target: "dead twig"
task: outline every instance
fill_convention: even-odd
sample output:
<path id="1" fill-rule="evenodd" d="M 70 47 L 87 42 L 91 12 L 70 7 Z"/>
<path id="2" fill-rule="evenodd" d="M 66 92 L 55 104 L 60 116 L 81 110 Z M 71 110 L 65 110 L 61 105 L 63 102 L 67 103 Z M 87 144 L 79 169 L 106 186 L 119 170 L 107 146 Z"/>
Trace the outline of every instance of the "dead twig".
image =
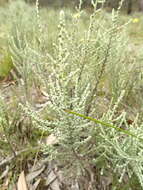
<path id="1" fill-rule="evenodd" d="M 20 151 L 15 152 L 15 155 L 11 156 L 8 157 L 0 162 L 0 167 L 2 167 L 7 164 L 8 164 L 14 159 L 20 155 L 25 152 L 27 152 L 31 150 L 33 151 L 34 149 L 34 151 L 38 149 L 40 147 L 38 146 L 39 147 L 27 148 Z"/>

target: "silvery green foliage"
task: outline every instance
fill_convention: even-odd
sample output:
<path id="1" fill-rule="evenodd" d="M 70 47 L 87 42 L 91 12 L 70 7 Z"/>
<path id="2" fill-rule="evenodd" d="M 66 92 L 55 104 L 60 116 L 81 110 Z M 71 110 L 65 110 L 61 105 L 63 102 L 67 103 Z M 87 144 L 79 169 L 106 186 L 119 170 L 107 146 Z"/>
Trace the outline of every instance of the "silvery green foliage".
<path id="1" fill-rule="evenodd" d="M 125 179 L 123 178 L 127 177 L 129 181 L 134 173 L 138 178 L 141 185 L 143 187 L 142 181 L 143 177 L 142 173 L 143 171 L 143 161 L 141 157 L 142 157 L 143 153 L 142 148 L 143 150 L 143 142 L 138 139 L 128 136 L 126 136 L 113 129 L 109 129 L 105 130 L 101 125 L 101 131 L 100 135 L 102 143 L 100 144 L 104 153 L 103 154 L 107 159 L 111 164 L 112 162 L 112 168 L 111 170 L 119 175 L 119 183 L 120 183 Z M 124 128 L 124 129 L 128 130 L 134 134 L 136 134 L 138 137 L 143 139 L 142 124 L 143 123 L 139 123 L 138 117 L 138 113 L 134 121 L 131 125 L 128 124 L 126 119 L 127 115 L 127 113 L 126 112 L 122 112 L 119 116 L 114 119 L 111 117 L 115 117 L 115 110 L 116 110 L 118 106 L 116 104 L 114 107 L 105 114 L 104 113 L 103 120 L 106 121 L 111 121 L 111 120 L 117 123 L 118 127 Z M 107 166 L 105 166 L 105 172 Z"/>
<path id="2" fill-rule="evenodd" d="M 12 39 L 10 45 L 14 63 L 18 66 L 23 74 L 24 84 L 26 84 L 30 72 L 33 73 L 33 79 L 39 82 L 47 98 L 47 102 L 43 106 L 42 110 L 35 110 L 35 108 L 27 98 L 27 105 L 21 105 L 26 114 L 31 117 L 35 126 L 54 135 L 58 140 L 58 146 L 45 146 L 44 151 L 49 155 L 49 159 L 54 159 L 59 160 L 65 164 L 69 170 L 74 173 L 76 177 L 86 173 L 92 175 L 88 169 L 97 165 L 101 174 L 108 175 L 108 172 L 115 172 L 121 183 L 126 174 L 129 179 L 135 172 L 143 188 L 142 179 L 142 143 L 136 139 L 126 136 L 114 129 L 110 129 L 75 116 L 70 115 L 64 111 L 70 109 L 83 114 L 94 116 L 104 121 L 113 123 L 128 130 L 141 137 L 143 136 L 142 131 L 143 124 L 139 122 L 138 115 L 132 125 L 127 124 L 127 113 L 123 111 L 120 113 L 118 111 L 132 84 L 128 80 L 131 76 L 129 74 L 132 69 L 134 64 L 126 64 L 126 54 L 127 56 L 126 42 L 124 34 L 124 26 L 119 26 L 119 17 L 118 12 L 113 11 L 110 19 L 111 25 L 107 27 L 102 19 L 102 15 L 99 10 L 95 11 L 90 17 L 88 28 L 83 31 L 79 30 L 80 24 L 79 19 L 83 13 L 79 10 L 77 15 L 72 17 L 69 31 L 69 26 L 66 22 L 66 15 L 63 10 L 60 13 L 60 19 L 58 29 L 58 35 L 54 44 L 52 54 L 49 53 L 46 45 L 47 37 L 41 30 L 42 25 L 39 25 L 39 12 L 37 6 L 37 12 L 38 16 L 37 23 L 39 32 L 32 38 L 31 43 L 25 37 L 25 47 L 20 51 L 15 46 L 18 35 L 15 40 Z M 99 114 L 98 101 L 107 102 L 111 101 L 111 105 L 107 105 L 106 109 Z M 100 96 L 99 92 L 103 90 L 103 86 L 109 87 L 109 98 Z M 44 120 L 41 115 L 42 111 L 52 119 Z M 17 57 L 19 57 L 19 52 L 23 62 L 20 66 Z M 35 41 L 35 47 L 31 45 L 36 37 L 38 44 Z"/>

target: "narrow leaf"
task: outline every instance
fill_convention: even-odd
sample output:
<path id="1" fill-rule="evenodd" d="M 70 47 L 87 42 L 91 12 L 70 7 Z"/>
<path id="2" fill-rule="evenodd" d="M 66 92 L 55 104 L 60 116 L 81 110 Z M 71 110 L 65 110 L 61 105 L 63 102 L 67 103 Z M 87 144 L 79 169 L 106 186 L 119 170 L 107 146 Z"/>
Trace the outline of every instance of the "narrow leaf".
<path id="1" fill-rule="evenodd" d="M 70 114 L 72 114 L 83 118 L 86 119 L 90 120 L 94 122 L 102 125 L 106 127 L 112 128 L 118 131 L 122 132 L 127 135 L 131 136 L 138 139 L 143 142 L 143 139 L 134 134 L 127 130 L 125 130 L 109 123 L 103 122 L 105 121 L 98 120 L 94 118 L 88 116 L 75 112 L 71 110 L 64 109 L 64 111 Z"/>
<path id="2" fill-rule="evenodd" d="M 22 171 L 19 177 L 17 185 L 17 190 L 28 190 L 25 177 L 24 171 Z"/>

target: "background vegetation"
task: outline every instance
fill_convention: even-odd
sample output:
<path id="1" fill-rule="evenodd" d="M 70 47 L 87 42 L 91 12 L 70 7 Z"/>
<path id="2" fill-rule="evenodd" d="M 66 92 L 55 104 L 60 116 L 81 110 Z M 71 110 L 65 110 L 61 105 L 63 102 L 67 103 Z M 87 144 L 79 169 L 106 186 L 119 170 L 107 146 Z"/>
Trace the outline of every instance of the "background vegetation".
<path id="1" fill-rule="evenodd" d="M 142 23 L 143 18 L 141 13 L 135 13 L 129 16 L 125 15 L 121 12 L 121 6 L 123 2 L 110 12 L 103 8 L 99 9 L 99 4 L 92 3 L 91 8 L 83 9 L 86 6 L 81 1 L 77 8 L 73 8 L 65 7 L 56 9 L 44 7 L 39 8 L 39 1 L 32 5 L 21 0 L 17 1 L 12 1 L 0 8 L 0 103 L 0 180 L 1 188 L 6 189 L 14 189 L 17 183 L 20 173 L 24 171 L 29 189 L 45 189 L 49 188 L 83 190 L 121 189 L 126 190 L 133 189 L 143 189 L 143 162 L 142 157 L 143 119 L 143 90 L 142 35 Z M 91 120 L 82 118 L 76 115 L 69 114 L 69 109 L 84 115 L 94 118 L 101 122 L 94 123 Z M 135 138 L 122 132 L 122 130 L 127 131 L 138 138 Z M 115 128 L 109 128 L 109 125 L 115 126 Z M 104 121 L 105 125 L 101 125 Z"/>

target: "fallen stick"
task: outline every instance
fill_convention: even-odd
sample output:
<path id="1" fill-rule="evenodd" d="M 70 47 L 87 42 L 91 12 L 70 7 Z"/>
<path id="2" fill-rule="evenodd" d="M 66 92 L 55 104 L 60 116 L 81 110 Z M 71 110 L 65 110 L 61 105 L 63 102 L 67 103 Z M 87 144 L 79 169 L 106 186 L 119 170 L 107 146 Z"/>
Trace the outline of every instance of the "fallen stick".
<path id="1" fill-rule="evenodd" d="M 0 162 L 0 167 L 1 167 L 7 164 L 13 160 L 13 159 L 17 157 L 23 153 L 31 150 L 31 151 L 35 150 L 34 151 L 40 148 L 39 146 L 37 147 L 31 148 L 27 148 L 20 151 L 15 152 L 15 155 L 11 156 L 8 157 Z"/>

